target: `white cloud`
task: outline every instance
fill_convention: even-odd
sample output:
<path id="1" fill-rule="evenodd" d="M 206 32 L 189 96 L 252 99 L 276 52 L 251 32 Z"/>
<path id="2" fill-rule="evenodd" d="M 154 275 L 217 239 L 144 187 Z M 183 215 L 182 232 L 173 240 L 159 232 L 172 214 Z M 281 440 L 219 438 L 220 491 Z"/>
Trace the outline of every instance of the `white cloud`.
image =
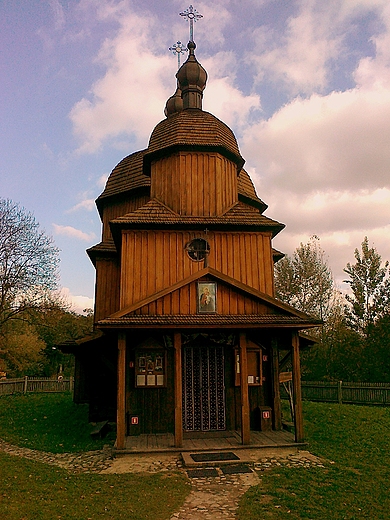
<path id="1" fill-rule="evenodd" d="M 89 98 L 84 98 L 74 105 L 70 114 L 76 136 L 81 141 L 80 152 L 95 152 L 106 139 L 126 135 L 132 140 L 135 148 L 145 146 L 151 131 L 158 121 L 163 118 L 163 112 L 166 100 L 173 93 L 175 86 L 173 61 L 167 53 L 162 56 L 153 55 L 153 41 L 158 22 L 152 17 L 142 17 L 132 12 L 126 12 L 120 20 L 121 27 L 113 38 L 106 39 L 96 60 L 107 69 L 104 76 L 93 84 Z"/>
<path id="2" fill-rule="evenodd" d="M 69 213 L 76 212 L 80 210 L 92 211 L 95 207 L 95 200 L 93 199 L 85 199 L 74 206 L 68 210 L 67 211 L 66 213 Z"/>
<path id="3" fill-rule="evenodd" d="M 101 175 L 97 181 L 97 183 L 96 183 L 99 188 L 104 188 L 108 179 L 110 174 L 104 173 L 106 174 Z"/>
<path id="4" fill-rule="evenodd" d="M 340 51 L 342 40 L 341 36 L 334 32 L 333 20 L 335 13 L 329 7 L 318 13 L 315 2 L 301 2 L 301 11 L 295 16 L 290 17 L 287 21 L 284 33 L 279 34 L 265 26 L 260 27 L 253 32 L 253 36 L 257 52 L 251 51 L 246 59 L 254 64 L 257 70 L 257 81 L 262 81 L 266 75 L 267 79 L 284 86 L 285 89 L 295 94 L 299 92 L 309 93 L 313 90 L 323 90 L 328 83 L 328 71 L 329 61 L 336 58 Z"/>
<path id="5" fill-rule="evenodd" d="M 54 232 L 57 235 L 61 235 L 79 240 L 87 241 L 91 241 L 97 238 L 96 237 L 95 233 L 86 233 L 71 226 L 65 226 L 61 225 L 53 224 Z"/>
<path id="6" fill-rule="evenodd" d="M 387 142 L 390 131 L 390 90 L 378 87 L 374 90 L 356 89 L 344 92 L 334 92 L 327 96 L 313 95 L 308 100 L 296 99 L 282 108 L 267 121 L 263 121 L 247 129 L 241 144 L 249 163 L 256 168 L 261 191 L 280 189 L 304 194 L 316 190 L 331 189 L 335 190 L 362 189 L 390 186 L 390 147 Z"/>
<path id="7" fill-rule="evenodd" d="M 60 292 L 67 302 L 71 305 L 71 309 L 75 312 L 82 314 L 85 309 L 94 309 L 94 299 L 86 296 L 78 295 L 73 295 L 68 287 L 63 287 Z"/>

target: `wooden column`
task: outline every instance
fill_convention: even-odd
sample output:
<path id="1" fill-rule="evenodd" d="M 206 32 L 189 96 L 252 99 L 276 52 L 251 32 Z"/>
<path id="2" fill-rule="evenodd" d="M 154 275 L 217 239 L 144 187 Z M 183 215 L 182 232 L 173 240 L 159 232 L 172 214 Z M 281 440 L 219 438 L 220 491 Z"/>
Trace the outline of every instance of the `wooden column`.
<path id="1" fill-rule="evenodd" d="M 125 449 L 125 382 L 126 364 L 126 334 L 123 332 L 118 332 L 118 354 L 117 377 L 117 432 L 116 449 Z"/>
<path id="2" fill-rule="evenodd" d="M 174 336 L 174 349 L 175 353 L 174 372 L 174 388 L 175 410 L 175 427 L 174 431 L 175 441 L 175 447 L 182 447 L 183 441 L 183 430 L 182 407 L 182 356 L 181 333 L 175 331 Z"/>
<path id="3" fill-rule="evenodd" d="M 245 333 L 240 333 L 239 343 L 240 351 L 240 373 L 241 407 L 241 430 L 242 444 L 250 444 L 250 424 L 249 403 L 248 380 L 247 355 L 247 339 Z"/>
<path id="4" fill-rule="evenodd" d="M 281 405 L 280 393 L 279 370 L 279 355 L 277 339 L 275 338 L 271 342 L 272 356 L 272 384 L 273 406 L 273 425 L 275 430 L 282 430 Z"/>
<path id="5" fill-rule="evenodd" d="M 292 371 L 293 393 L 294 412 L 295 434 L 295 442 L 304 442 L 303 421 L 301 386 L 300 354 L 299 353 L 299 339 L 298 332 L 292 332 Z"/>

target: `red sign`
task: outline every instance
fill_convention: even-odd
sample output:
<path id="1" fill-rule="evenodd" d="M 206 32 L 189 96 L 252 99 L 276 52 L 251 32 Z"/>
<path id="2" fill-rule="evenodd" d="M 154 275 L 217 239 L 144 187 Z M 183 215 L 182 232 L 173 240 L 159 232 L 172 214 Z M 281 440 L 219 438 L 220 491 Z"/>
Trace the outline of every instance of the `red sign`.
<path id="1" fill-rule="evenodd" d="M 262 414 L 263 415 L 263 419 L 270 419 L 270 412 L 268 411 L 263 411 Z"/>
<path id="2" fill-rule="evenodd" d="M 138 425 L 139 421 L 138 417 L 137 416 L 133 416 L 132 418 L 131 416 L 131 424 L 134 425 Z"/>

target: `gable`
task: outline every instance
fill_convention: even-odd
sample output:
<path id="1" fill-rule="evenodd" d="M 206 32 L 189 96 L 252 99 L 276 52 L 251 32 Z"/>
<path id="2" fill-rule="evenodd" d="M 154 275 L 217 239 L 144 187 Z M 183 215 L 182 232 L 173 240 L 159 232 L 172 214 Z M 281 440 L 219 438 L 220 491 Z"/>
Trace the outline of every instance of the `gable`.
<path id="1" fill-rule="evenodd" d="M 312 317 L 293 308 L 218 271 L 208 267 L 195 273 L 189 277 L 167 288 L 139 301 L 128 307 L 111 315 L 110 319 L 126 318 L 137 315 L 152 316 L 158 316 L 199 315 L 198 308 L 199 295 L 198 290 L 198 282 L 216 282 L 216 312 L 206 313 L 210 316 L 255 316 L 263 315 L 276 316 L 283 316 L 313 322 Z"/>

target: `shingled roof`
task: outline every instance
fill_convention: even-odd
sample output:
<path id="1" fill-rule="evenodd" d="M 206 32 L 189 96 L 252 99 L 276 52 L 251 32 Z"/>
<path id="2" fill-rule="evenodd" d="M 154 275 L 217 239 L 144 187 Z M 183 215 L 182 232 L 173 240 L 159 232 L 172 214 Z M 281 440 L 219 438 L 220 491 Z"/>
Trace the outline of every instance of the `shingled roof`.
<path id="1" fill-rule="evenodd" d="M 147 150 L 141 150 L 126 157 L 118 163 L 112 171 L 108 179 L 104 190 L 96 201 L 99 208 L 104 199 L 122 194 L 138 188 L 144 188 L 150 190 L 150 186 L 151 182 L 150 177 L 143 173 L 143 159 Z M 251 179 L 246 171 L 242 169 L 238 177 L 238 193 L 249 203 L 253 203 L 263 212 L 268 206 L 257 196 L 255 188 Z"/>
<path id="2" fill-rule="evenodd" d="M 190 225 L 211 226 L 216 225 L 220 228 L 226 226 L 232 226 L 247 227 L 264 230 L 271 231 L 273 236 L 280 232 L 286 226 L 263 215 L 257 210 L 248 206 L 241 202 L 236 203 L 226 212 L 222 215 L 218 216 L 191 216 L 179 215 L 156 199 L 152 199 L 135 211 L 114 219 L 110 222 L 112 226 L 134 226 L 162 225 L 166 226 L 173 225 Z"/>
<path id="3" fill-rule="evenodd" d="M 267 315 L 197 315 L 137 315 L 127 316 L 120 318 L 109 318 L 98 321 L 97 326 L 100 328 L 141 327 L 146 327 L 155 326 L 171 328 L 177 326 L 194 328 L 195 327 L 207 327 L 214 328 L 217 326 L 231 328 L 246 326 L 250 328 L 265 327 L 263 328 L 284 327 L 300 329 L 311 327 L 318 327 L 322 322 L 318 319 L 309 317 L 306 319 L 295 316 Z"/>
<path id="4" fill-rule="evenodd" d="M 200 150 L 204 151 L 211 150 L 217 151 L 237 164 L 239 172 L 245 162 L 240 153 L 236 139 L 232 131 L 228 126 L 213 115 L 199 109 L 188 109 L 175 114 L 159 123 L 152 132 L 149 143 L 148 149 L 145 155 L 144 162 L 144 173 L 148 174 L 150 170 L 150 165 L 151 161 L 170 152 L 178 149 L 195 150 Z"/>

